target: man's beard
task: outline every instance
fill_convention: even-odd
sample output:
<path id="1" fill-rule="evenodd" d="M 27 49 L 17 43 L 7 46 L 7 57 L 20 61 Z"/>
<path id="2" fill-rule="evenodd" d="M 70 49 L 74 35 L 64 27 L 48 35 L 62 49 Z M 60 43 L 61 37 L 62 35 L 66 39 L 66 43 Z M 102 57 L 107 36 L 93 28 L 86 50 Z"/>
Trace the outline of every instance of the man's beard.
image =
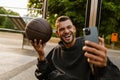
<path id="1" fill-rule="evenodd" d="M 66 44 L 69 44 L 73 42 L 75 36 L 73 32 L 71 32 L 69 33 L 71 40 L 70 41 L 66 41 L 63 37 L 63 36 L 60 37 L 62 42 Z"/>

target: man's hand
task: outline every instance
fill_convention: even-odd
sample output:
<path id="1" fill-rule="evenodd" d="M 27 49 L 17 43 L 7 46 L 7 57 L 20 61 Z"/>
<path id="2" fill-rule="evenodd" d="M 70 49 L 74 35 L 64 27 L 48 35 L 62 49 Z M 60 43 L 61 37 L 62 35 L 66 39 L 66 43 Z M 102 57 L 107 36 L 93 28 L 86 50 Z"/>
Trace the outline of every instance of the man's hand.
<path id="1" fill-rule="evenodd" d="M 37 40 L 35 38 L 33 42 L 32 40 L 31 43 L 35 50 L 38 52 L 39 58 L 40 61 L 44 61 L 45 59 L 45 55 L 44 50 L 45 44 L 42 44 L 42 40 L 41 39 L 37 45 Z"/>
<path id="2" fill-rule="evenodd" d="M 84 45 L 83 49 L 85 52 L 86 50 L 85 55 L 88 59 L 88 61 L 91 65 L 92 64 L 97 67 L 103 67 L 107 66 L 107 50 L 104 45 L 104 39 L 99 37 L 99 44 L 93 43 L 95 42 L 87 41 L 86 39 L 85 43 L 85 47 Z"/>

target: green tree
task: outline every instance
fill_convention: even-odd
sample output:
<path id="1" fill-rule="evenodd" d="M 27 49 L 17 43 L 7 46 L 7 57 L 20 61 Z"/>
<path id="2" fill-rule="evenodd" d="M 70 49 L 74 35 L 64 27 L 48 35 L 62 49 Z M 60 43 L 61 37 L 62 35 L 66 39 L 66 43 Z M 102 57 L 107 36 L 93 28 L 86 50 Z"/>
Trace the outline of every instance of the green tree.
<path id="1" fill-rule="evenodd" d="M 13 23 L 10 19 L 11 18 L 5 17 L 5 19 L 3 23 L 3 27 L 4 26 L 6 27 L 4 28 L 15 29 L 15 25 Z M 19 16 L 19 14 L 11 10 L 7 10 L 7 12 L 6 10 L 7 14 L 17 16 Z"/>
<path id="2" fill-rule="evenodd" d="M 1 27 L 5 19 L 4 16 L 0 16 L 0 25 Z M 6 10 L 2 7 L 0 7 L 0 14 L 5 14 L 6 12 Z"/>
<path id="3" fill-rule="evenodd" d="M 42 3 L 43 5 L 43 0 L 29 0 L 27 6 L 28 6 L 28 10 L 29 12 L 28 16 L 34 17 L 38 16 L 42 14 L 42 5 L 43 7 Z"/>
<path id="4" fill-rule="evenodd" d="M 77 30 L 76 35 L 76 36 L 80 36 L 81 33 L 82 35 L 82 29 L 84 26 L 85 20 L 85 16 L 86 4 L 86 0 L 50 0 L 52 1 L 49 0 L 48 4 L 49 3 L 48 9 L 49 11 L 49 17 L 50 19 L 54 19 L 55 21 L 56 17 L 63 15 L 66 15 L 70 17 L 71 18 L 73 22 L 76 27 Z M 52 14 L 52 18 L 51 16 Z"/>
<path id="5" fill-rule="evenodd" d="M 85 18 L 86 2 L 88 0 L 48 0 L 48 17 L 47 19 L 49 20 L 53 27 L 54 27 L 54 24 L 55 20 L 58 16 L 65 15 L 69 16 L 72 20 L 77 29 L 77 35 L 75 36 L 79 36 L 82 35 L 82 29 L 85 25 Z M 113 32 L 115 32 L 119 30 L 120 28 L 119 29 L 120 23 L 119 24 L 120 20 L 120 1 L 118 0 L 102 0 L 102 6 L 101 17 L 101 21 L 99 31 L 99 35 L 104 35 L 104 37 L 108 37 L 106 36 L 109 35 Z M 33 5 L 32 8 L 36 8 L 33 6 L 37 6 L 36 1 L 40 1 L 42 0 L 29 0 L 29 1 L 28 5 L 29 4 Z M 39 7 L 41 6 L 37 7 L 39 9 L 42 7 Z M 120 36 L 120 32 L 118 32 L 119 34 Z M 28 7 L 31 8 L 31 6 Z M 43 2 L 39 2 L 41 3 Z"/>
<path id="6" fill-rule="evenodd" d="M 75 26 L 76 24 L 77 32 L 78 37 L 79 36 L 81 31 L 79 30 L 82 30 L 84 23 L 85 11 L 86 1 L 82 0 L 69 0 L 71 1 L 67 0 L 48 0 L 48 19 L 51 23 L 53 26 L 54 28 L 54 22 L 56 18 L 57 17 L 61 15 L 67 15 L 68 16 L 73 20 L 74 24 Z M 34 1 L 36 0 L 31 1 L 33 0 L 29 0 L 28 5 L 32 5 L 27 7 L 32 8 L 36 8 L 36 7 L 33 7 L 37 5 L 36 2 L 36 1 L 40 1 L 42 0 L 38 0 Z M 39 9 L 43 7 L 38 7 L 37 8 L 39 8 Z M 42 2 L 41 2 L 39 3 L 44 3 Z M 39 11 L 38 13 L 40 14 Z"/>
<path id="7" fill-rule="evenodd" d="M 0 14 L 5 15 L 7 16 L 0 16 L 0 26 L 2 26 L 4 28 L 14 29 L 15 28 L 13 23 L 12 22 L 8 17 L 7 15 L 12 15 L 19 16 L 19 14 L 18 13 L 13 11 L 9 9 L 9 10 L 4 9 L 6 8 L 0 7 Z"/>
<path id="8" fill-rule="evenodd" d="M 100 34 L 105 36 L 106 38 L 107 35 L 112 33 L 113 32 L 119 31 L 117 30 L 120 29 L 119 27 L 120 25 L 119 23 L 120 19 L 120 13 L 119 15 L 120 11 L 120 2 L 117 0 L 103 0 L 102 10 L 101 17 L 100 33 Z"/>

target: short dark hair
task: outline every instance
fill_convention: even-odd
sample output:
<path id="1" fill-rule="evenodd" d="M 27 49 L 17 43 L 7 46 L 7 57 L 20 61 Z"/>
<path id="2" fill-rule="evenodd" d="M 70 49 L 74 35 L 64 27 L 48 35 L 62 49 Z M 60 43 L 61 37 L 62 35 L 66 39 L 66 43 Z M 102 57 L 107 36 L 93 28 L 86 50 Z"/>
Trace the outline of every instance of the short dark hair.
<path id="1" fill-rule="evenodd" d="M 57 22 L 65 21 L 69 19 L 71 19 L 67 16 L 61 16 L 57 18 L 56 21 Z"/>
<path id="2" fill-rule="evenodd" d="M 55 24 L 56 28 L 57 27 L 57 23 L 68 20 L 72 21 L 71 20 L 68 16 L 61 16 L 57 18 Z"/>

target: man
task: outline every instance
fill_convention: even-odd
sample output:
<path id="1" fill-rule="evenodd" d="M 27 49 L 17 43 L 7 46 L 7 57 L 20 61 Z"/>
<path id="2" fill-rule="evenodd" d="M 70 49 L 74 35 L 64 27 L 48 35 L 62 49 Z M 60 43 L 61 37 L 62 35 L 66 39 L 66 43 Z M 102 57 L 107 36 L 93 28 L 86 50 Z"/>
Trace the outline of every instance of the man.
<path id="1" fill-rule="evenodd" d="M 57 46 L 52 49 L 46 57 L 45 56 L 44 50 L 45 44 L 41 45 L 42 41 L 40 40 L 38 45 L 36 39 L 32 43 L 32 44 L 38 53 L 39 57 L 38 56 L 38 61 L 37 68 L 35 72 L 36 77 L 40 80 L 118 80 L 119 78 L 120 72 L 117 67 L 113 64 L 111 62 L 107 57 L 107 50 L 104 45 L 104 39 L 99 37 L 99 44 L 85 40 L 82 38 L 76 38 L 75 35 L 76 29 L 72 22 L 70 18 L 66 16 L 59 16 L 61 17 L 57 18 L 55 25 L 56 25 L 56 34 L 60 39 L 60 41 Z M 110 70 L 113 74 L 114 75 L 109 75 Z"/>

